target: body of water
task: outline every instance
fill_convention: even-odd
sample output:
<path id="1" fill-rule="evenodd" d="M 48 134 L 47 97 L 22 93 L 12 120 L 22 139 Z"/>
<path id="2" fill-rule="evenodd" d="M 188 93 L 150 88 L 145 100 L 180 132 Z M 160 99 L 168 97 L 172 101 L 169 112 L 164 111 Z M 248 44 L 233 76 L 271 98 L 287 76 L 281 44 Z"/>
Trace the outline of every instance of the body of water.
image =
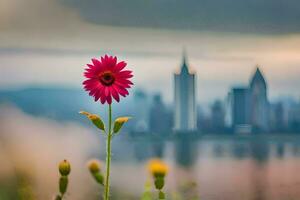
<path id="1" fill-rule="evenodd" d="M 147 173 L 145 168 L 147 161 L 153 157 L 159 157 L 165 161 L 170 167 L 170 172 L 167 178 L 167 184 L 166 189 L 169 193 L 169 197 L 184 195 L 184 199 L 188 199 L 199 198 L 208 200 L 285 200 L 300 199 L 300 174 L 298 173 L 300 169 L 300 136 L 294 135 L 276 135 L 234 136 L 211 135 L 196 137 L 186 134 L 167 140 L 163 140 L 144 137 L 132 138 L 119 138 L 114 141 L 113 172 L 113 181 L 116 187 L 121 187 L 127 191 L 136 192 L 140 193 L 143 189 L 142 185 L 146 181 Z M 130 179 L 130 184 L 125 183 Z"/>

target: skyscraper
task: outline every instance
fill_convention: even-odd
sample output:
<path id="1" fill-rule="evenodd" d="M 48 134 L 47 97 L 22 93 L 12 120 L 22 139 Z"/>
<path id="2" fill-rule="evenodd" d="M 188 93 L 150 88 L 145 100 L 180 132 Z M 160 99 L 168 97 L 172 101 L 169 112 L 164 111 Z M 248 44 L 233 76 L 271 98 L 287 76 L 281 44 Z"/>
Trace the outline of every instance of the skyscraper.
<path id="1" fill-rule="evenodd" d="M 223 104 L 220 100 L 216 100 L 211 107 L 211 121 L 212 131 L 223 131 L 225 126 L 225 112 Z"/>
<path id="2" fill-rule="evenodd" d="M 285 131 L 285 122 L 284 117 L 285 111 L 284 106 L 282 102 L 275 102 L 277 103 L 270 104 L 269 107 L 269 114 L 270 112 L 269 119 L 269 127 L 270 131 Z"/>
<path id="3" fill-rule="evenodd" d="M 175 99 L 174 126 L 175 131 L 193 131 L 197 129 L 197 122 L 196 118 L 197 114 L 196 107 L 195 81 L 196 75 L 190 71 L 188 67 L 185 52 L 183 55 L 183 62 L 179 73 L 174 73 L 175 92 L 175 96 L 174 94 Z"/>
<path id="4" fill-rule="evenodd" d="M 139 89 L 134 92 L 134 106 L 135 104 L 134 111 L 134 116 L 135 116 L 133 120 L 134 126 L 134 130 L 140 132 L 147 132 L 149 129 L 149 103 L 147 94 L 143 91 L 143 90 Z"/>
<path id="5" fill-rule="evenodd" d="M 250 119 L 252 127 L 254 131 L 268 131 L 269 127 L 269 104 L 267 96 L 267 85 L 265 80 L 261 72 L 258 67 L 257 68 L 250 82 L 251 103 L 251 110 Z"/>
<path id="6" fill-rule="evenodd" d="M 232 124 L 235 132 L 239 132 L 240 128 L 238 127 L 242 127 L 243 129 L 242 131 L 246 130 L 245 127 L 251 129 L 251 132 L 264 132 L 269 131 L 269 104 L 267 96 L 267 85 L 265 80 L 261 72 L 258 67 L 257 67 L 248 87 L 236 88 L 232 90 L 230 101 L 231 101 L 232 113 L 231 112 L 232 118 Z"/>
<path id="7" fill-rule="evenodd" d="M 160 94 L 156 94 L 154 97 L 152 105 L 150 111 L 150 117 L 149 121 L 150 126 L 149 129 L 154 133 L 159 133 L 166 134 L 170 131 L 172 127 L 171 126 L 172 119 L 170 118 L 172 117 L 169 113 L 164 103 Z"/>
<path id="8" fill-rule="evenodd" d="M 247 133 L 251 132 L 250 117 L 250 106 L 249 108 L 250 102 L 250 90 L 246 87 L 240 87 L 238 88 L 233 88 L 231 93 L 232 109 L 232 123 L 234 131 L 234 132 L 238 133 L 242 132 L 243 133 L 247 132 Z"/>

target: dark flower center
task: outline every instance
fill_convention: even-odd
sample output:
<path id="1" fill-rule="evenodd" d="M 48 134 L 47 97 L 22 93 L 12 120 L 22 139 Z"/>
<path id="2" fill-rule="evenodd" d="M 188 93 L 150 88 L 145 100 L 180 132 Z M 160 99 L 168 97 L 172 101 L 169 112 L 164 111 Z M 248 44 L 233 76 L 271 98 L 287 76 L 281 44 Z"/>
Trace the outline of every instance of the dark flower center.
<path id="1" fill-rule="evenodd" d="M 115 79 L 115 77 L 114 77 L 112 72 L 108 71 L 104 71 L 106 72 L 101 73 L 99 77 L 99 80 L 103 85 L 108 86 L 112 85 L 114 83 Z"/>

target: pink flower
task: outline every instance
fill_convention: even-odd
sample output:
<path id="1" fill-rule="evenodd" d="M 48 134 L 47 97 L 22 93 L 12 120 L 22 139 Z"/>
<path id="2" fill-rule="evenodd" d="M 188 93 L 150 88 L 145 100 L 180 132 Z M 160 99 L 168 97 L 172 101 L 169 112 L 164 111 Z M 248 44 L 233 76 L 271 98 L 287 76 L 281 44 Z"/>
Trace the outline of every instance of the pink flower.
<path id="1" fill-rule="evenodd" d="M 120 95 L 125 97 L 129 94 L 127 89 L 131 87 L 134 84 L 129 80 L 132 76 L 132 71 L 128 70 L 123 70 L 127 65 L 124 61 L 118 62 L 116 57 L 106 55 L 103 57 L 101 57 L 101 60 L 96 59 L 92 59 L 92 64 L 87 64 L 88 67 L 85 69 L 84 76 L 88 79 L 83 82 L 84 90 L 88 91 L 90 96 L 93 96 L 95 101 L 100 100 L 103 105 L 106 102 L 111 105 L 112 101 L 112 96 L 118 103 L 120 100 Z"/>

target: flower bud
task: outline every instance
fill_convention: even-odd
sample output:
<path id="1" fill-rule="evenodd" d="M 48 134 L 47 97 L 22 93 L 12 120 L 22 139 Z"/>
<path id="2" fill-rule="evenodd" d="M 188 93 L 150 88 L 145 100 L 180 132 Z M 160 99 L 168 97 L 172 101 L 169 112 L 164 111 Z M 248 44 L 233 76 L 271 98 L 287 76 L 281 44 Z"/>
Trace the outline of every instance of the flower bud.
<path id="1" fill-rule="evenodd" d="M 84 115 L 98 128 L 104 131 L 105 131 L 105 126 L 103 120 L 100 118 L 101 117 L 95 114 L 92 114 L 88 112 L 84 111 L 80 111 L 79 113 Z"/>
<path id="2" fill-rule="evenodd" d="M 63 160 L 63 161 L 59 163 L 59 171 L 62 176 L 68 176 L 71 170 L 71 166 L 69 162 L 67 160 Z"/>
<path id="3" fill-rule="evenodd" d="M 93 174 L 97 173 L 101 171 L 101 165 L 100 161 L 96 160 L 90 160 L 87 165 L 90 172 Z"/>
<path id="4" fill-rule="evenodd" d="M 97 182 L 98 183 L 102 185 L 104 185 L 104 177 L 101 172 L 101 165 L 102 165 L 100 161 L 95 159 L 94 160 L 90 160 L 87 165 L 89 170 L 94 178 Z"/>
<path id="5" fill-rule="evenodd" d="M 114 133 L 118 133 L 121 129 L 124 123 L 129 122 L 127 121 L 131 118 L 129 117 L 120 117 L 116 119 L 114 123 L 113 130 Z"/>
<path id="6" fill-rule="evenodd" d="M 96 173 L 92 174 L 95 179 L 97 182 L 98 183 L 102 185 L 104 185 L 104 178 L 102 174 L 100 173 Z"/>
<path id="7" fill-rule="evenodd" d="M 153 159 L 149 161 L 148 167 L 149 171 L 152 175 L 152 176 L 156 178 L 159 177 L 163 177 L 167 174 L 168 170 L 168 166 L 162 161 L 159 159 Z"/>

